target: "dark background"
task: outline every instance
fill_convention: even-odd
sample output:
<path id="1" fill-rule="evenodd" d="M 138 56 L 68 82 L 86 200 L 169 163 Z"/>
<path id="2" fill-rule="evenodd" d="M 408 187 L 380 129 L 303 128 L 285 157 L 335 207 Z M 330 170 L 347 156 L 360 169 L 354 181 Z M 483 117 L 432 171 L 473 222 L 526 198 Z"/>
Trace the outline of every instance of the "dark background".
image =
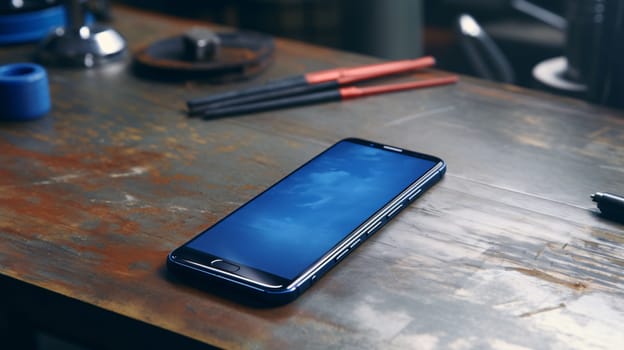
<path id="1" fill-rule="evenodd" d="M 185 0 L 124 0 L 125 3 L 174 15 L 220 23 L 243 29 L 249 29 L 317 44 L 389 59 L 411 58 L 431 54 L 437 58 L 439 68 L 492 80 L 565 95 L 615 107 L 624 108 L 624 45 L 620 39 L 624 33 L 624 2 L 617 0 L 384 0 L 215 0 L 207 1 Z M 549 71 L 556 78 L 585 86 L 583 91 L 563 90 L 544 83 L 544 79 L 535 79 L 533 69 L 540 63 L 555 57 L 564 57 L 567 61 L 567 68 Z M 493 55 L 482 47 L 483 39 L 475 40 L 460 35 L 457 18 L 461 14 L 469 14 L 474 18 L 501 55 Z M 514 6 L 520 3 L 529 3 L 559 16 L 567 26 L 557 28 Z M 478 52 L 477 57 L 469 55 L 467 45 Z M 478 65 L 488 70 L 486 75 Z"/>
<path id="2" fill-rule="evenodd" d="M 185 0 L 125 0 L 130 4 L 159 11 L 178 16 L 201 19 L 245 29 L 250 29 L 336 48 L 387 58 L 404 58 L 430 54 L 438 58 L 438 67 L 466 74 L 476 74 L 461 52 L 455 28 L 458 15 L 462 13 L 471 14 L 483 27 L 509 59 L 516 73 L 517 80 L 513 83 L 529 87 L 534 87 L 531 71 L 534 65 L 545 59 L 563 54 L 565 33 L 513 9 L 509 1 L 493 0 L 353 0 L 298 0 L 217 0 L 207 1 Z M 561 16 L 565 15 L 565 0 L 538 0 L 532 2 Z"/>

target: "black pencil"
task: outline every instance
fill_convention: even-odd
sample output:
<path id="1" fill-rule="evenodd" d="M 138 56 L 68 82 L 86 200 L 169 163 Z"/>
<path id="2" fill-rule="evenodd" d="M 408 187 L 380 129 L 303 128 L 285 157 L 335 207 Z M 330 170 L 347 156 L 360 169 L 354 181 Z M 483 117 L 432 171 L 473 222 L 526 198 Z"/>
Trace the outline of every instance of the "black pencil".
<path id="1" fill-rule="evenodd" d="M 349 68 L 340 68 L 314 72 L 269 82 L 260 86 L 220 93 L 187 101 L 189 115 L 201 114 L 207 110 L 256 101 L 297 94 L 301 92 L 316 91 L 326 88 L 331 88 L 335 86 L 332 82 L 341 85 L 363 80 L 425 68 L 434 65 L 436 60 L 432 57 L 428 56 L 418 59 L 394 61 Z M 314 85 L 322 85 L 317 87 Z"/>
<path id="2" fill-rule="evenodd" d="M 206 110 L 202 115 L 202 119 L 213 119 L 235 115 L 240 115 L 284 108 L 325 102 L 347 100 L 372 95 L 404 90 L 423 88 L 454 83 L 458 81 L 458 77 L 453 75 L 444 77 L 426 79 L 418 81 L 377 86 L 363 87 L 357 87 L 353 86 L 328 90 L 301 95 L 247 104 L 241 105 L 227 106 L 220 108 Z"/>

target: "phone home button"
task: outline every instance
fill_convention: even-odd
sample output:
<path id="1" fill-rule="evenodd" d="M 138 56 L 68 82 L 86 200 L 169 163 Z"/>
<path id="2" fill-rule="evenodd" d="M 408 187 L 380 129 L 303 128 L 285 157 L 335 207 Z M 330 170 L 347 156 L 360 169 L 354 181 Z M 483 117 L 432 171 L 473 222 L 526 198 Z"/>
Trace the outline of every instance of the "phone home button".
<path id="1" fill-rule="evenodd" d="M 211 262 L 211 266 L 218 269 L 230 272 L 235 272 L 239 270 L 240 268 L 238 265 L 232 264 L 224 261 L 220 259 L 216 259 Z"/>

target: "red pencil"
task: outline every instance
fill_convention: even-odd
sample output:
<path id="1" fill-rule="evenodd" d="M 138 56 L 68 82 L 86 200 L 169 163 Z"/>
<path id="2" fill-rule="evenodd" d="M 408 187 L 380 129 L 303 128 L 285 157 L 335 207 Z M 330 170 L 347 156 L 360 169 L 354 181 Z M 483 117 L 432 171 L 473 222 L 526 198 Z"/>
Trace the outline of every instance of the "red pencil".
<path id="1" fill-rule="evenodd" d="M 422 58 L 381 63 L 349 68 L 341 68 L 319 71 L 291 77 L 267 83 L 263 85 L 245 89 L 216 94 L 187 101 L 188 110 L 190 115 L 201 114 L 209 110 L 222 108 L 227 106 L 248 104 L 252 102 L 268 100 L 288 96 L 335 88 L 350 83 L 427 68 L 435 65 L 435 58 L 428 56 Z"/>

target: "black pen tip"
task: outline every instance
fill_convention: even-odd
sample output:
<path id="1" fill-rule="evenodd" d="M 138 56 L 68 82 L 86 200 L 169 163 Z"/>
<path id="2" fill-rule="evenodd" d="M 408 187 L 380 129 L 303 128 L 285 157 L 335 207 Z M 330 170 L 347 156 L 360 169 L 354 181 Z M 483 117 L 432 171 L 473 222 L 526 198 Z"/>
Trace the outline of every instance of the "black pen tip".
<path id="1" fill-rule="evenodd" d="M 604 198 L 605 194 L 606 193 L 601 192 L 597 192 L 591 195 L 590 194 L 591 199 L 595 202 L 601 201 Z"/>

